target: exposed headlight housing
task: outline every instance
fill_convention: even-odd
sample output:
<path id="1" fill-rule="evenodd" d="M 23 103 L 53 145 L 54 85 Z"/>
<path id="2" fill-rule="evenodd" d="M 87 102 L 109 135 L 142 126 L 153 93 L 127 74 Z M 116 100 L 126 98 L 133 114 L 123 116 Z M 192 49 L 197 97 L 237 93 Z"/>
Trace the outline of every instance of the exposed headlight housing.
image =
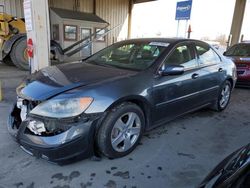
<path id="1" fill-rule="evenodd" d="M 89 107 L 93 100 L 93 98 L 89 97 L 81 97 L 83 98 L 79 98 L 59 99 L 52 99 L 44 102 L 35 107 L 30 113 L 36 115 L 48 117 L 57 118 L 64 118 L 73 117 L 81 114 L 82 113 Z"/>

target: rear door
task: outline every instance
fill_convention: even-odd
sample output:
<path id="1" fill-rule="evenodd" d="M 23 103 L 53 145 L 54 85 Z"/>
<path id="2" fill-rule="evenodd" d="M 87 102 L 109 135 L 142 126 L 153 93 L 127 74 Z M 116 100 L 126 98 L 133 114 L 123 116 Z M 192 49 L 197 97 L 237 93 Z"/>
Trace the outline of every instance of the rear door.
<path id="1" fill-rule="evenodd" d="M 201 82 L 200 98 L 200 102 L 204 103 L 208 103 L 216 99 L 218 95 L 220 87 L 222 84 L 225 77 L 226 72 L 223 67 L 223 64 L 220 57 L 208 44 L 201 42 L 195 42 L 194 44 L 198 59 L 199 66 L 200 68 L 198 72 L 198 75 Z"/>
<path id="2" fill-rule="evenodd" d="M 199 69 L 197 59 L 196 59 L 193 47 L 190 42 L 185 42 L 187 43 L 182 43 L 176 46 L 160 68 L 161 68 L 170 64 L 182 65 L 186 68 L 182 75 L 177 75 L 161 76 L 157 76 L 154 81 L 154 94 L 155 108 L 154 119 L 156 123 L 163 121 L 172 119 L 177 116 L 187 112 L 196 107 L 199 100 L 200 82 L 198 77 L 197 77 Z"/>

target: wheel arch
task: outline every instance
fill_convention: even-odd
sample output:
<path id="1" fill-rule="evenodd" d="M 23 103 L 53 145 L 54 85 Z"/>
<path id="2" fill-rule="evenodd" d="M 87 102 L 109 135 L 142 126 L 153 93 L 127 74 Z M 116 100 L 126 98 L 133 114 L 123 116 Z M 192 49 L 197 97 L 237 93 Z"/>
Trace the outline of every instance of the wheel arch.
<path id="1" fill-rule="evenodd" d="M 232 78 L 230 77 L 229 76 L 226 80 L 230 82 L 231 85 L 231 89 L 235 88 L 234 87 L 234 82 Z"/>
<path id="2" fill-rule="evenodd" d="M 145 121 L 145 126 L 143 132 L 147 129 L 150 124 L 151 120 L 151 110 L 152 106 L 147 99 L 141 96 L 136 96 L 129 96 L 121 98 L 112 103 L 104 112 L 103 116 L 98 120 L 97 121 L 94 127 L 94 141 L 93 145 L 94 155 L 98 157 L 101 157 L 103 153 L 100 150 L 98 146 L 98 140 L 97 142 L 98 134 L 99 130 L 100 130 L 103 123 L 111 110 L 117 107 L 127 103 L 127 104 L 131 103 L 137 105 L 142 111 L 144 115 Z"/>
<path id="3" fill-rule="evenodd" d="M 121 98 L 110 105 L 105 111 L 106 113 L 115 107 L 124 103 L 131 103 L 135 104 L 139 107 L 140 107 L 144 114 L 145 122 L 145 130 L 150 125 L 151 121 L 151 109 L 152 107 L 147 99 L 141 96 L 133 95 L 134 96 L 129 96 Z"/>
<path id="4" fill-rule="evenodd" d="M 117 100 L 110 105 L 104 112 L 104 114 L 102 118 L 97 122 L 95 127 L 96 131 L 95 135 L 96 134 L 101 126 L 103 121 L 104 121 L 109 112 L 114 108 L 124 103 L 132 103 L 137 105 L 143 112 L 145 120 L 145 127 L 146 131 L 147 129 L 151 123 L 152 118 L 151 117 L 151 111 L 152 107 L 150 104 L 144 97 L 140 96 L 127 96 L 129 97 L 124 97 Z"/>

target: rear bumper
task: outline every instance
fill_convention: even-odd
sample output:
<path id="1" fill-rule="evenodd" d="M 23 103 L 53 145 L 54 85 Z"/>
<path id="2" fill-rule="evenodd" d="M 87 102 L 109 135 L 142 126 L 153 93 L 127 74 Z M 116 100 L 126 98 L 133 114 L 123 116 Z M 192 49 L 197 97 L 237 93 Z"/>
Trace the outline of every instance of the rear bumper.
<path id="1" fill-rule="evenodd" d="M 238 80 L 237 78 L 236 86 L 250 86 L 250 70 L 245 70 L 243 74 L 238 74 Z"/>
<path id="2" fill-rule="evenodd" d="M 244 81 L 246 80 L 242 81 L 244 80 L 238 80 L 236 83 L 236 87 L 250 87 L 250 81 Z"/>
<path id="3" fill-rule="evenodd" d="M 102 114 L 95 115 L 90 118 L 80 120 L 77 122 L 72 124 L 69 129 L 59 134 L 51 136 L 43 136 L 32 134 L 27 127 L 31 121 L 43 121 L 43 119 L 33 117 L 29 117 L 19 125 L 18 130 L 16 127 L 13 114 L 17 114 L 12 112 L 17 108 L 14 106 L 8 120 L 8 130 L 15 140 L 19 143 L 21 148 L 27 153 L 33 156 L 47 160 L 54 163 L 61 164 L 69 163 L 78 160 L 88 158 L 94 155 L 94 140 L 95 128 Z M 58 122 L 58 126 L 60 126 L 62 122 Z"/>
<path id="4" fill-rule="evenodd" d="M 238 79 L 237 77 L 237 83 L 235 84 L 240 85 L 250 85 L 250 70 L 246 69 L 237 69 L 237 75 Z"/>

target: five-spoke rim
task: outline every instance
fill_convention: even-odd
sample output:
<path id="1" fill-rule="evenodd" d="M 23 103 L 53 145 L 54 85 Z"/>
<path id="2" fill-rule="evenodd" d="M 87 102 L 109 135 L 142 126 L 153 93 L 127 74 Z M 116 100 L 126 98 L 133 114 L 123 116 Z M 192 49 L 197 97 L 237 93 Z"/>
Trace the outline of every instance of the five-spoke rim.
<path id="1" fill-rule="evenodd" d="M 118 119 L 115 123 L 113 128 L 111 132 L 111 143 L 114 150 L 120 152 L 124 152 L 130 149 L 135 144 L 138 139 L 140 135 L 141 129 L 141 121 L 139 117 L 136 113 L 132 112 L 131 112 L 124 114 L 118 118 Z"/>
<path id="2" fill-rule="evenodd" d="M 229 85 L 225 85 L 223 89 L 222 89 L 220 102 L 220 106 L 221 108 L 225 108 L 229 101 L 230 95 L 230 86 Z"/>

